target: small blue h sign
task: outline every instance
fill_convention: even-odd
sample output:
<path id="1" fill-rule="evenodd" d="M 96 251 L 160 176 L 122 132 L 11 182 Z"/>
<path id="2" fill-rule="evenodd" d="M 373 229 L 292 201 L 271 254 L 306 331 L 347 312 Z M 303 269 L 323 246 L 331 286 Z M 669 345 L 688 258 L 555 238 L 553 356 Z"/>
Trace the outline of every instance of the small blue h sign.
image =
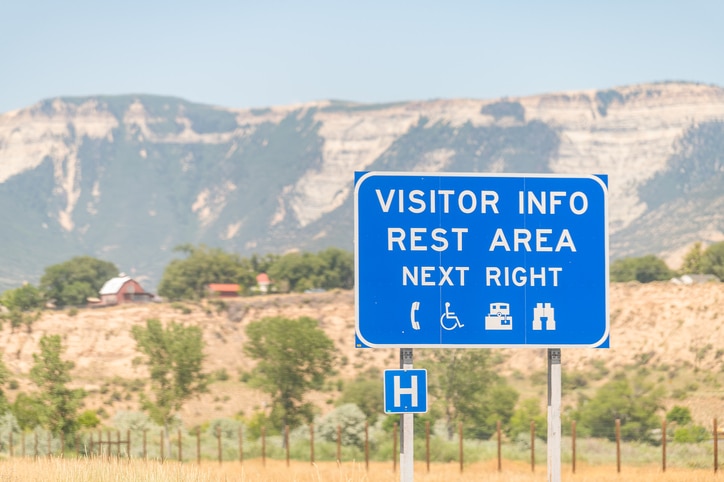
<path id="1" fill-rule="evenodd" d="M 384 409 L 386 413 L 423 413 L 427 412 L 427 372 L 423 369 L 411 369 L 405 370 L 399 369 L 397 370 L 385 370 L 384 375 Z"/>

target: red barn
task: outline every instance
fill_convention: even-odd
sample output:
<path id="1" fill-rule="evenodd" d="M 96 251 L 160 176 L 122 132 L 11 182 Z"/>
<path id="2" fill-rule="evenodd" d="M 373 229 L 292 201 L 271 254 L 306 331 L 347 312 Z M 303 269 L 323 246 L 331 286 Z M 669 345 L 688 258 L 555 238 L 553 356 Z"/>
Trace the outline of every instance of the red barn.
<path id="1" fill-rule="evenodd" d="M 150 293 L 146 293 L 140 284 L 125 274 L 121 273 L 118 277 L 113 278 L 105 283 L 99 292 L 102 305 L 113 305 L 134 302 L 144 302 L 151 301 L 154 296 Z"/>

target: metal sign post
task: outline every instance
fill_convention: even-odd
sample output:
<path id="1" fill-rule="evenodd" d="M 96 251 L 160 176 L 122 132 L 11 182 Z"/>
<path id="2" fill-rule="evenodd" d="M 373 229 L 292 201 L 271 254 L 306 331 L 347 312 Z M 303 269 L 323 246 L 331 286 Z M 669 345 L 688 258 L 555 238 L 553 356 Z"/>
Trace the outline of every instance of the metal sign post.
<path id="1" fill-rule="evenodd" d="M 609 348 L 608 184 L 606 175 L 460 173 L 378 172 L 355 172 L 354 203 L 356 346 L 360 348 L 400 348 L 400 366 L 408 372 L 393 374 L 385 395 L 386 413 L 401 412 L 401 480 L 413 480 L 413 414 L 421 407 L 418 381 L 426 378 L 426 374 L 412 375 L 412 348 L 470 348 L 535 347 L 548 349 L 548 458 L 549 480 L 560 482 L 561 347 Z"/>
<path id="2" fill-rule="evenodd" d="M 549 482 L 560 482 L 561 478 L 561 350 L 558 348 L 550 348 L 548 351 L 548 411 L 547 415 L 548 421 L 547 443 L 548 479 Z"/>
<path id="3" fill-rule="evenodd" d="M 403 413 L 400 417 L 400 469 L 401 467 L 400 478 L 401 482 L 412 482 L 414 478 L 414 413 Z M 410 348 L 400 348 L 400 368 L 404 370 L 413 369 L 413 350 Z"/>

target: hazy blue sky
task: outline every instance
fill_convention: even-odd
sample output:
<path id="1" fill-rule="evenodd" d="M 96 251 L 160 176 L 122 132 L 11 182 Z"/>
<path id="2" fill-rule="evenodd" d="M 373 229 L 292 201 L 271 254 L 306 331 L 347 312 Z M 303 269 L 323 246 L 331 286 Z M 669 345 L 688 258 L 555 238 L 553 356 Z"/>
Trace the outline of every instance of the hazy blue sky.
<path id="1" fill-rule="evenodd" d="M 440 98 L 493 98 L 569 90 L 611 87 L 649 81 L 684 80 L 724 85 L 724 1 L 451 1 L 243 1 L 208 0 L 198 1 L 7 0 L 0 3 L 0 112 L 26 107 L 42 99 L 58 96 L 141 93 L 175 96 L 197 102 L 232 107 L 254 107 L 329 99 L 375 102 Z"/>

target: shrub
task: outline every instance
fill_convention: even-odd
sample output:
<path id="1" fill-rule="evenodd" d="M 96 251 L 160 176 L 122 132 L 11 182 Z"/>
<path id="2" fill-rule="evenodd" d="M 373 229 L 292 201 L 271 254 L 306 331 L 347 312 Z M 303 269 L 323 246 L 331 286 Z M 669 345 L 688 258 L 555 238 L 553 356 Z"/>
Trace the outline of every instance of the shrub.
<path id="1" fill-rule="evenodd" d="M 341 441 L 344 446 L 353 445 L 358 447 L 362 447 L 364 442 L 365 415 L 355 404 L 344 404 L 320 418 L 315 425 L 318 427 L 317 432 L 322 439 L 334 443 L 337 439 L 337 428 L 340 427 L 341 431 Z"/>

